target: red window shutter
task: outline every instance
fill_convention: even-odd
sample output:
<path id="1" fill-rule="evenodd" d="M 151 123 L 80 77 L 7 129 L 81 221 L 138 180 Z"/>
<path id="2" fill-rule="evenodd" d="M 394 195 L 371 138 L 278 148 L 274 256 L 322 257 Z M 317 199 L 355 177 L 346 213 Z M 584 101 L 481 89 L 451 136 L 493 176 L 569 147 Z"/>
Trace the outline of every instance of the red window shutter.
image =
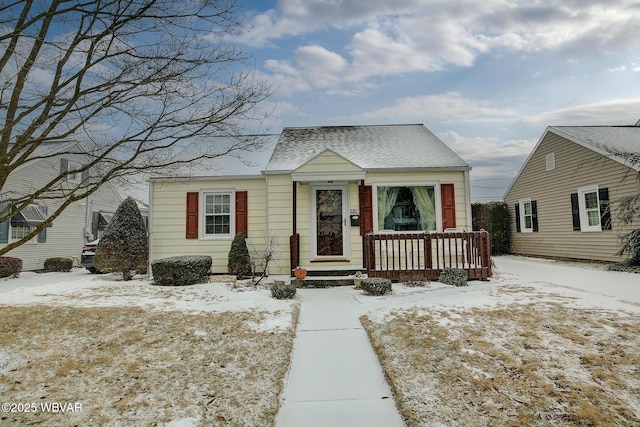
<path id="1" fill-rule="evenodd" d="M 198 239 L 198 202 L 199 192 L 188 192 L 186 200 L 186 239 Z"/>
<path id="2" fill-rule="evenodd" d="M 236 208 L 235 213 L 236 233 L 243 233 L 244 237 L 248 237 L 248 191 L 236 191 Z"/>
<path id="3" fill-rule="evenodd" d="M 360 234 L 363 235 L 373 231 L 373 222 L 372 199 L 372 186 L 360 185 L 359 199 L 360 217 Z"/>
<path id="4" fill-rule="evenodd" d="M 455 201 L 454 184 L 441 184 L 441 197 L 442 209 L 443 231 L 448 228 L 456 228 Z"/>

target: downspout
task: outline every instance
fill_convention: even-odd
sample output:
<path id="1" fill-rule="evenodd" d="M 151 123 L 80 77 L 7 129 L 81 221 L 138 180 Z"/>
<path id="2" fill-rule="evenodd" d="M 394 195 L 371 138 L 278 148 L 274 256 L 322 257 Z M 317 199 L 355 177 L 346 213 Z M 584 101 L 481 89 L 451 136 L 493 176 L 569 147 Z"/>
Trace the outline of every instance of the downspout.
<path id="1" fill-rule="evenodd" d="M 472 231 L 473 228 L 472 217 L 471 198 L 470 193 L 471 189 L 470 184 L 470 175 L 469 170 L 465 170 L 464 175 L 466 191 L 465 192 L 466 196 L 467 226 L 467 231 Z"/>
<path id="2" fill-rule="evenodd" d="M 148 277 L 152 279 L 152 271 L 151 267 L 152 261 L 152 228 L 153 206 L 153 185 L 154 185 L 153 181 L 149 181 L 149 194 L 148 217 L 148 251 Z"/>
<path id="3" fill-rule="evenodd" d="M 269 236 L 269 182 L 268 175 L 265 174 L 265 244 Z"/>

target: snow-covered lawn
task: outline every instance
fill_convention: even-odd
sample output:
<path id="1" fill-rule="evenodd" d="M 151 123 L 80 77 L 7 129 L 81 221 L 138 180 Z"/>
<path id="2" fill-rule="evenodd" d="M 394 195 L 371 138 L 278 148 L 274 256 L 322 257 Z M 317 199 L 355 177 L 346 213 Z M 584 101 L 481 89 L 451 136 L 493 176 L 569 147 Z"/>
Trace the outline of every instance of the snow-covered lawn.
<path id="1" fill-rule="evenodd" d="M 0 425 L 168 425 L 172 426 L 221 425 L 273 425 L 290 357 L 299 305 L 295 300 L 274 300 L 267 289 L 235 288 L 226 283 L 213 283 L 182 287 L 158 287 L 143 279 L 125 282 L 112 275 L 91 275 L 83 269 L 67 273 L 22 273 L 20 278 L 0 281 L 0 287 L 16 288 L 0 294 L 0 393 L 3 403 L 14 404 L 0 412 Z"/>
<path id="2" fill-rule="evenodd" d="M 377 310 L 371 310 L 361 318 L 394 390 L 398 406 L 410 426 L 484 425 L 510 426 L 515 425 L 571 426 L 576 425 L 640 425 L 640 304 L 634 299 L 628 300 L 583 290 L 571 277 L 577 270 L 566 270 L 565 277 L 554 276 L 557 283 L 532 281 L 497 271 L 491 282 L 470 282 L 470 287 L 442 288 L 433 282 L 421 297 L 418 291 L 405 302 L 402 294 L 407 288 L 397 286 L 396 296 L 379 298 Z M 598 267 L 580 266 L 588 274 L 601 274 Z M 546 261 L 534 261 L 529 269 L 544 268 Z M 602 291 L 615 284 L 602 282 Z M 625 278 L 637 279 L 640 287 L 640 277 L 631 275 Z"/>
<path id="3" fill-rule="evenodd" d="M 0 425 L 151 425 L 181 427 L 220 425 L 273 425 L 285 376 L 288 369 L 300 300 L 274 300 L 266 287 L 258 290 L 220 278 L 221 282 L 182 287 L 155 287 L 143 278 L 124 283 L 114 275 L 92 275 L 82 269 L 67 273 L 22 273 L 20 278 L 0 281 L 0 403 L 14 403 L 16 412 L 0 412 Z M 582 265 L 570 268 L 551 262 L 504 258 L 496 260 L 495 277 L 486 282 L 472 281 L 468 287 L 455 288 L 434 282 L 420 288 L 394 284 L 393 293 L 380 297 L 365 296 L 360 290 L 347 289 L 344 303 L 359 314 L 393 388 L 399 408 L 411 426 L 480 425 L 640 425 L 640 277 Z"/>

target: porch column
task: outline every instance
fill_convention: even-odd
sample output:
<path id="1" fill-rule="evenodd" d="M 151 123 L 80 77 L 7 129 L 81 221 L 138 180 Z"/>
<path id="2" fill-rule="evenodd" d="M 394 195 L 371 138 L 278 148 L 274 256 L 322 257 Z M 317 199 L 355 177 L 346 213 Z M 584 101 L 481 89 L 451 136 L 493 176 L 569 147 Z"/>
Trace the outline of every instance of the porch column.
<path id="1" fill-rule="evenodd" d="M 291 274 L 293 274 L 293 270 L 299 265 L 299 236 L 297 232 L 297 181 L 293 180 L 292 183 L 292 235 L 290 238 L 290 264 Z"/>

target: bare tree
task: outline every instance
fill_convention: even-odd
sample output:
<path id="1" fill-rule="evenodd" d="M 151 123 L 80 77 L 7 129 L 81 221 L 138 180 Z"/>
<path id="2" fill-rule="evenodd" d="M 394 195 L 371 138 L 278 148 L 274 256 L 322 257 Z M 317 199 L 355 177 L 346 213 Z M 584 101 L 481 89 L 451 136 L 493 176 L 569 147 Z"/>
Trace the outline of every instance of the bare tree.
<path id="1" fill-rule="evenodd" d="M 261 282 L 263 278 L 269 276 L 268 268 L 270 263 L 277 260 L 277 251 L 280 245 L 280 239 L 276 234 L 265 234 L 264 246 L 257 248 L 254 246 L 251 247 L 251 258 L 253 274 L 252 280 L 255 280 L 255 275 L 259 273 L 260 277 L 254 284 L 255 287 Z"/>
<path id="2" fill-rule="evenodd" d="M 240 50 L 226 43 L 227 36 L 243 30 L 234 0 L 198 0 L 185 2 L 172 0 L 0 0 L 0 203 L 0 222 L 24 210 L 37 201 L 53 201 L 47 220 L 21 239 L 0 249 L 1 255 L 33 238 L 74 202 L 87 197 L 108 181 L 128 178 L 190 163 L 195 160 L 237 154 L 245 150 L 260 149 L 261 139 L 253 137 L 234 137 L 223 144 L 207 142 L 207 137 L 247 135 L 246 127 L 258 120 L 256 106 L 269 95 L 269 88 L 246 71 L 250 58 Z M 82 155 L 87 160 L 73 168 L 63 169 L 55 177 L 29 191 L 9 191 L 7 186 L 18 167 L 57 156 L 64 144 L 66 155 Z M 176 156 L 194 139 L 206 142 L 189 156 Z M 82 176 L 82 180 L 68 179 L 72 176 Z"/>

